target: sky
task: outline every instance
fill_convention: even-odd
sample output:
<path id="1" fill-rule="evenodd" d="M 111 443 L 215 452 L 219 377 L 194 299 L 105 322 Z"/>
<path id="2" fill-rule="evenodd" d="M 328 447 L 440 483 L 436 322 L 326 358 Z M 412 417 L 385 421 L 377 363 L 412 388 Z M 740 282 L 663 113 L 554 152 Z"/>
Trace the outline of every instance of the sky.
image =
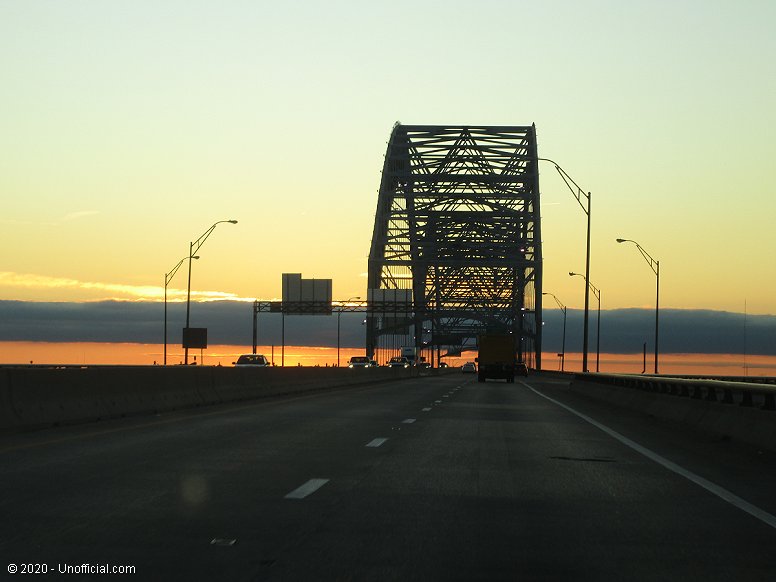
<path id="1" fill-rule="evenodd" d="M 239 224 L 218 224 L 192 266 L 192 298 L 244 300 L 280 298 L 282 272 L 332 279 L 334 299 L 365 296 L 367 262 L 384 154 L 393 124 L 536 125 L 539 155 L 557 161 L 592 198 L 592 255 L 590 281 L 601 290 L 602 309 L 655 308 L 655 276 L 634 246 L 616 244 L 617 237 L 637 240 L 661 265 L 660 308 L 776 314 L 775 214 L 776 98 L 776 4 L 770 0 L 604 1 L 336 1 L 76 0 L 70 1 L 0 0 L 0 300 L 44 302 L 162 301 L 165 276 L 189 252 L 189 245 L 217 221 L 235 219 Z M 585 215 L 549 163 L 540 167 L 544 286 L 572 310 L 583 307 L 585 283 L 567 272 L 584 272 Z M 186 287 L 186 264 L 168 285 L 170 300 L 182 300 Z"/>

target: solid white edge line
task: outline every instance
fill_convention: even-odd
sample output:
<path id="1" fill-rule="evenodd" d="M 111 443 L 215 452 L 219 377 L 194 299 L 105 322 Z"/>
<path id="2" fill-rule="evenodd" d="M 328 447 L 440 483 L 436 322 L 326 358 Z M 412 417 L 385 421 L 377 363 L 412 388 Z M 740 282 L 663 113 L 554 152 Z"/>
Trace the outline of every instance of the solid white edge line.
<path id="1" fill-rule="evenodd" d="M 325 479 L 315 478 L 308 481 L 301 486 L 284 496 L 285 499 L 302 499 L 315 492 L 329 481 L 329 479 Z"/>
<path id="2" fill-rule="evenodd" d="M 376 438 L 366 444 L 366 447 L 371 447 L 375 448 L 380 446 L 385 443 L 388 439 L 386 438 Z"/>
<path id="3" fill-rule="evenodd" d="M 732 505 L 758 519 L 776 530 L 776 517 L 741 498 L 724 488 L 704 478 L 699 476 L 633 441 L 578 411 L 540 392 L 526 383 L 521 381 L 522 384 L 538 395 L 570 412 L 644 456 L 692 482 Z"/>

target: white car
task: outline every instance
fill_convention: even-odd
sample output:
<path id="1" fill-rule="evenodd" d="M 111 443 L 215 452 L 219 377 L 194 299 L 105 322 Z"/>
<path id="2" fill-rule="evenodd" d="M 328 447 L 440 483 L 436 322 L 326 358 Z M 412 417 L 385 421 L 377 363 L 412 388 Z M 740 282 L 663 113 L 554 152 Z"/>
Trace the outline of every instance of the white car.
<path id="1" fill-rule="evenodd" d="M 240 355 L 237 361 L 233 363 L 235 367 L 269 367 L 271 364 L 264 355 L 258 354 L 243 354 L 245 355 Z"/>
<path id="2" fill-rule="evenodd" d="M 475 363 L 471 362 L 465 362 L 461 368 L 462 373 L 475 373 L 477 372 Z"/>

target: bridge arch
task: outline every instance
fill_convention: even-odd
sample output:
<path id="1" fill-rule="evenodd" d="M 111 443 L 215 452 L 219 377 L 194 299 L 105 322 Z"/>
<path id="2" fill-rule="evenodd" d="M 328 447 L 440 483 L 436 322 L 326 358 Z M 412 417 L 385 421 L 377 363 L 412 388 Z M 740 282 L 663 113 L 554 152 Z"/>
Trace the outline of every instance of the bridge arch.
<path id="1" fill-rule="evenodd" d="M 403 308 L 385 301 L 372 301 L 367 312 L 366 352 L 370 355 L 393 353 L 400 346 L 414 346 L 434 358 L 476 348 L 476 337 L 483 332 L 510 332 L 519 337 L 519 356 L 535 367 L 541 368 L 542 265 L 538 163 L 535 126 L 459 126 L 407 125 L 395 124 L 389 140 L 382 173 L 369 258 L 368 285 L 371 298 L 386 298 L 385 290 L 403 290 L 411 295 L 411 302 Z"/>

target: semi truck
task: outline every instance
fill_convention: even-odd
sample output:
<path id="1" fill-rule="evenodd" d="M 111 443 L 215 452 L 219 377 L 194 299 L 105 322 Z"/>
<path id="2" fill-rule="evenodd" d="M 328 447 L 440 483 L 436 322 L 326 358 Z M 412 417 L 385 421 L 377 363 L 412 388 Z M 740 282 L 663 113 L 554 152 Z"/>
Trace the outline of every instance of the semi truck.
<path id="1" fill-rule="evenodd" d="M 406 358 L 410 365 L 410 366 L 429 367 L 431 366 L 426 362 L 426 357 L 420 355 L 419 349 L 413 346 L 401 346 L 401 357 Z"/>
<path id="2" fill-rule="evenodd" d="M 487 378 L 500 379 L 506 379 L 508 383 L 513 383 L 517 364 L 515 339 L 513 334 L 483 334 L 478 337 L 478 355 L 476 359 L 478 370 L 478 382 L 485 382 Z"/>

